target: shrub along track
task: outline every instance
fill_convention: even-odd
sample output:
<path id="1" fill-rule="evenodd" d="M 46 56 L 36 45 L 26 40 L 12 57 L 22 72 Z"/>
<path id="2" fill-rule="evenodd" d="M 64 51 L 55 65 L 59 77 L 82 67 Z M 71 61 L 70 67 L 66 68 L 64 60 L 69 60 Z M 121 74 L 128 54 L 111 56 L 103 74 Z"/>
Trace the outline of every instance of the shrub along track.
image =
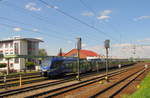
<path id="1" fill-rule="evenodd" d="M 28 96 L 25 98 L 41 97 L 39 98 L 44 97 L 59 97 L 57 98 L 64 97 L 68 97 L 68 98 L 72 97 L 76 98 L 81 97 L 83 98 L 91 96 L 92 97 L 94 97 L 99 96 L 99 92 L 103 92 L 112 87 L 113 87 L 112 84 L 115 86 L 119 83 L 123 83 L 121 82 L 123 81 L 134 75 L 134 77 L 138 76 L 144 72 L 142 69 L 143 69 L 143 66 L 136 66 L 135 68 L 131 68 L 130 70 L 122 72 L 120 72 L 109 74 L 110 80 L 110 82 L 101 84 L 100 84 L 99 80 L 100 81 L 104 80 L 105 75 L 102 76 L 97 78 L 94 78 L 87 80 L 76 83 L 66 86 L 61 87 L 54 89 L 50 90 L 40 93 L 35 94 L 31 96 Z M 103 98 L 108 97 L 107 93 L 106 95 L 102 95 L 104 96 L 100 98 Z M 113 94 L 108 95 L 110 96 Z M 115 91 L 117 90 L 112 90 Z M 118 85 L 117 87 L 119 87 Z M 102 90 L 104 91 L 101 91 Z"/>
<path id="2" fill-rule="evenodd" d="M 76 83 L 79 81 L 75 81 L 68 83 L 67 82 L 74 80 L 75 80 L 75 78 L 71 78 L 67 79 L 68 77 L 65 78 L 65 79 L 52 82 L 41 83 L 41 84 L 31 86 L 27 87 L 21 88 L 10 90 L 5 91 L 1 92 L 0 93 L 0 97 L 4 97 L 9 96 L 12 98 L 15 97 L 13 98 L 19 97 L 23 97 L 19 95 L 21 94 L 19 93 L 23 93 L 24 96 L 30 95 L 30 93 L 33 94 L 32 91 L 32 90 L 35 91 L 36 94 L 38 92 L 35 90 L 39 89 L 43 89 L 46 90 L 46 88 L 53 88 L 54 89 L 53 85 L 54 86 L 57 86 L 54 88 L 58 87 L 56 88 L 60 87 L 55 84 L 60 84 L 60 86 L 62 86 L 66 85 L 66 86 L 70 84 Z M 80 78 L 84 78 L 83 79 L 88 77 L 88 78 L 92 78 L 91 77 L 94 75 L 88 74 L 84 75 Z M 120 70 L 121 72 L 126 71 L 127 71 L 127 69 L 134 67 L 136 66 L 132 66 L 130 67 L 124 68 Z M 16 94 L 19 94 L 17 97 Z M 88 76 L 92 76 L 90 77 Z M 31 92 L 28 92 L 29 91 Z M 25 93 L 27 94 L 24 94 Z M 12 96 L 13 95 L 15 96 Z"/>

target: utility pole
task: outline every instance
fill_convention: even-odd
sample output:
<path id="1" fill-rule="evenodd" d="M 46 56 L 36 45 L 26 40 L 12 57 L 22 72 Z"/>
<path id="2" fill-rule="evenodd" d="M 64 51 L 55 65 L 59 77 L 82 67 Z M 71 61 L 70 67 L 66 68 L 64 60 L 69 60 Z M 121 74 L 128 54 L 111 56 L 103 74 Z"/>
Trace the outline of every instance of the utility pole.
<path id="1" fill-rule="evenodd" d="M 133 59 L 135 62 L 136 56 L 136 45 L 133 45 Z"/>
<path id="2" fill-rule="evenodd" d="M 78 69 L 78 73 L 77 78 L 80 82 L 80 56 L 81 44 L 81 38 L 79 38 L 81 37 L 77 38 L 77 52 L 78 60 L 77 58 Z"/>
<path id="3" fill-rule="evenodd" d="M 110 40 L 105 40 L 104 44 L 106 51 L 106 78 L 105 76 L 106 81 L 109 81 L 108 76 L 108 65 L 109 67 L 108 58 L 108 50 L 110 47 L 109 43 L 110 45 Z"/>

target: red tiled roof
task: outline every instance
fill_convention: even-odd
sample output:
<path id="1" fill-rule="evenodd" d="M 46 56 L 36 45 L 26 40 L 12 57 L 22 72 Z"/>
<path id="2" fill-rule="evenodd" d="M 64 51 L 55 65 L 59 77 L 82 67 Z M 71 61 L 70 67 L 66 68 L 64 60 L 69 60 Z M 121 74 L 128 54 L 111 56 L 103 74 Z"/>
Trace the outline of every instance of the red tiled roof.
<path id="1" fill-rule="evenodd" d="M 62 53 L 60 54 L 60 53 L 56 55 L 58 56 L 65 56 L 66 53 Z"/>
<path id="2" fill-rule="evenodd" d="M 88 56 L 100 56 L 98 54 L 92 51 L 88 50 L 82 50 L 79 52 L 86 54 Z"/>
<path id="3" fill-rule="evenodd" d="M 92 51 L 88 50 L 80 50 L 80 55 L 82 53 L 86 55 L 87 56 L 100 56 L 98 54 Z M 77 49 L 72 49 L 71 51 L 65 54 L 66 55 L 70 53 L 71 52 L 77 52 Z"/>

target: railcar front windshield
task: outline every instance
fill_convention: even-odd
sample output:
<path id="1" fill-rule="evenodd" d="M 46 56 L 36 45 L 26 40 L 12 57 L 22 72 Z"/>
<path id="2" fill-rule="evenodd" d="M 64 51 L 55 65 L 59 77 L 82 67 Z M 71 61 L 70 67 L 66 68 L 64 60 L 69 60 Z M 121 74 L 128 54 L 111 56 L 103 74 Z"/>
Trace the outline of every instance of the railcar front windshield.
<path id="1" fill-rule="evenodd" d="M 47 58 L 42 62 L 41 66 L 41 70 L 48 70 L 51 65 L 51 58 Z"/>

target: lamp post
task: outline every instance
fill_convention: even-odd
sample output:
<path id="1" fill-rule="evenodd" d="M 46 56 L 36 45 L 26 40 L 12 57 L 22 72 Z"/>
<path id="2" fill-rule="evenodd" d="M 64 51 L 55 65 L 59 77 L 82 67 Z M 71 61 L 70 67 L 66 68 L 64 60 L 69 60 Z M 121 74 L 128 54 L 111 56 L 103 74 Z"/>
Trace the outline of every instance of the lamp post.
<path id="1" fill-rule="evenodd" d="M 81 38 L 79 38 L 81 37 L 77 38 L 77 54 L 78 58 L 77 61 L 78 67 L 77 70 L 78 68 L 78 73 L 77 78 L 80 82 L 80 56 L 81 44 Z"/>
<path id="2" fill-rule="evenodd" d="M 105 40 L 104 45 L 104 46 L 106 50 L 106 78 L 105 76 L 106 81 L 110 81 L 108 79 L 108 65 L 109 67 L 108 62 L 108 50 L 110 47 L 110 40 Z"/>

